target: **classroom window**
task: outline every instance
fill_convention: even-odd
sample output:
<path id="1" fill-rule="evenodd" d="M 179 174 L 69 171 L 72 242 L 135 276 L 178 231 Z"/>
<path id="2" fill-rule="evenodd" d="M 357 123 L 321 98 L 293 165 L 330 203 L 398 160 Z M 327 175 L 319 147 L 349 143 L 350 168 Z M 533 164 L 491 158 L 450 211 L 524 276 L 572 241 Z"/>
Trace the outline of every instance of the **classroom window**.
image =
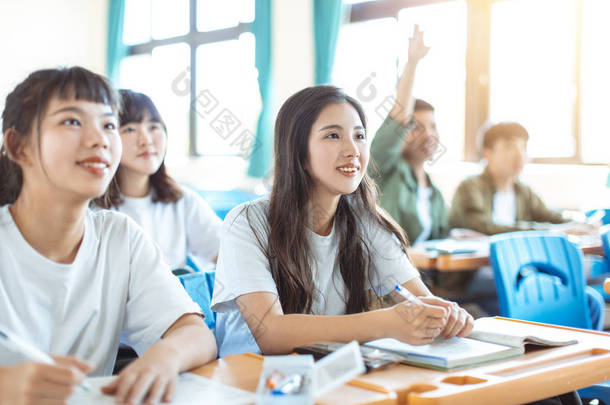
<path id="1" fill-rule="evenodd" d="M 152 38 L 157 40 L 170 38 L 187 34 L 189 31 L 189 0 L 152 0 Z"/>
<path id="2" fill-rule="evenodd" d="M 507 121 L 516 121 L 524 125 L 530 134 L 528 153 L 533 157 L 553 158 L 575 156 L 574 124 L 575 78 L 576 3 L 571 1 L 541 0 L 513 0 L 499 2 L 492 5 L 491 14 L 490 99 L 490 118 L 492 122 Z M 552 18 L 544 18 L 544 29 L 541 29 L 541 17 L 552 12 Z"/>
<path id="3" fill-rule="evenodd" d="M 581 126 L 580 130 L 583 160 L 587 162 L 607 164 L 609 160 L 608 156 L 610 149 L 610 137 L 607 132 L 606 119 L 608 115 L 608 97 L 610 93 L 610 54 L 607 50 L 610 36 L 610 24 L 608 24 L 607 17 L 610 13 L 610 2 L 595 0 L 584 0 L 583 5 L 582 67 L 581 98 L 580 110 Z"/>
<path id="4" fill-rule="evenodd" d="M 430 49 L 429 54 L 419 63 L 414 90 L 414 96 L 430 102 L 435 108 L 435 117 L 440 139 L 445 151 L 443 158 L 457 160 L 463 156 L 463 146 L 464 135 L 466 59 L 467 6 L 465 1 L 459 1 L 412 7 L 401 10 L 398 15 L 402 52 L 399 53 L 400 67 L 404 66 L 407 59 L 408 39 L 412 34 L 414 25 L 418 24 L 426 33 L 426 42 Z"/>
<path id="5" fill-rule="evenodd" d="M 432 47 L 430 53 L 420 64 L 413 94 L 430 102 L 437 108 L 436 115 L 441 141 L 447 149 L 445 158 L 479 160 L 478 131 L 487 119 L 493 122 L 511 120 L 521 122 L 530 132 L 529 154 L 534 162 L 557 163 L 607 163 L 607 151 L 610 146 L 610 137 L 605 136 L 605 100 L 610 92 L 610 57 L 606 51 L 610 28 L 605 18 L 610 12 L 610 2 L 594 0 L 379 0 L 373 1 L 349 0 L 350 22 L 341 29 L 334 72 L 337 82 L 351 92 L 372 72 L 378 72 L 379 86 L 383 94 L 393 94 L 396 80 L 404 64 L 413 23 L 418 23 L 426 31 L 426 42 Z M 373 129 L 377 128 L 380 121 L 372 107 L 364 103 Z M 354 38 L 373 38 L 372 44 L 348 42 Z M 387 21 L 387 27 L 375 26 L 380 21 Z M 385 44 L 385 50 L 376 49 L 379 43 Z"/>
<path id="6" fill-rule="evenodd" d="M 366 114 L 369 131 L 373 131 L 380 126 L 387 114 L 387 108 L 379 107 L 386 98 L 393 95 L 396 82 L 396 69 L 399 41 L 388 41 L 388 38 L 396 38 L 398 34 L 398 25 L 395 18 L 384 18 L 346 25 L 341 29 L 338 41 L 333 72 L 333 82 L 344 89 L 347 93 L 354 96 L 362 105 Z"/>
<path id="7" fill-rule="evenodd" d="M 230 1 L 204 0 L 198 0 L 197 27 L 199 31 L 210 31 L 238 26 L 240 22 L 252 22 L 254 19 L 254 1 L 250 0 L 234 0 Z"/>
<path id="8" fill-rule="evenodd" d="M 167 160 L 169 164 L 179 162 L 186 155 L 239 155 L 239 141 L 216 132 L 211 122 L 225 109 L 231 112 L 240 124 L 238 130 L 253 135 L 260 108 L 254 53 L 254 37 L 251 32 L 251 23 L 254 18 L 254 0 L 229 0 L 221 2 L 206 0 L 126 0 L 123 42 L 129 46 L 129 55 L 121 61 L 119 83 L 120 87 L 133 89 L 150 95 L 166 121 L 168 129 L 168 145 Z M 212 104 L 204 104 L 204 98 L 211 94 L 217 102 L 216 109 L 210 109 Z"/>
<path id="9" fill-rule="evenodd" d="M 198 94 L 202 94 L 202 103 L 198 104 L 197 114 L 199 134 L 198 141 L 200 151 L 208 156 L 212 154 L 229 155 L 240 153 L 241 142 L 252 137 L 255 131 L 261 105 L 257 80 L 257 71 L 254 66 L 255 50 L 255 42 L 254 35 L 250 33 L 244 33 L 236 40 L 212 43 L 199 46 L 197 50 L 198 68 L 197 74 L 200 79 L 197 83 L 198 89 Z M 219 103 L 210 114 L 206 114 L 205 105 L 213 106 L 209 103 Z M 221 121 L 228 123 L 227 119 L 231 119 L 232 124 L 220 125 Z M 222 61 L 222 63 L 208 63 L 211 61 Z"/>

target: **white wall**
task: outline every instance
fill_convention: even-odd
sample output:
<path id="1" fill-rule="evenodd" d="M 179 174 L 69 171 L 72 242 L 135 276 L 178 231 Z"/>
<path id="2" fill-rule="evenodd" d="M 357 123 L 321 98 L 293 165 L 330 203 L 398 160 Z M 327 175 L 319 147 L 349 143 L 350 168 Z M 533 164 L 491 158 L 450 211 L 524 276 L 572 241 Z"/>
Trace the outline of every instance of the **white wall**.
<path id="1" fill-rule="evenodd" d="M 73 65 L 77 64 L 99 73 L 105 74 L 107 22 L 107 0 L 1 0 L 0 5 L 0 100 L 0 110 L 4 110 L 4 102 L 8 93 L 32 71 L 42 68 Z"/>

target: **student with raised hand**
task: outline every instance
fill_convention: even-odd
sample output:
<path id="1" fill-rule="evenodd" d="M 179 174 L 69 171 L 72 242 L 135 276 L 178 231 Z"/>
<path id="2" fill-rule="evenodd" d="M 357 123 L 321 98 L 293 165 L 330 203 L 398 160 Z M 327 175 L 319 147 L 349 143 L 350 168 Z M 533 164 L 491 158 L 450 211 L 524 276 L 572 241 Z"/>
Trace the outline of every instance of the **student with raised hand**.
<path id="1" fill-rule="evenodd" d="M 95 201 L 98 206 L 113 209 L 126 214 L 136 221 L 160 247 L 166 260 L 172 269 L 184 268 L 188 254 L 201 270 L 213 266 L 217 259 L 219 244 L 219 234 L 222 222 L 203 198 L 193 191 L 180 186 L 168 175 L 164 161 L 167 144 L 167 130 L 158 110 L 152 101 L 147 95 L 129 90 L 120 90 L 121 102 L 121 110 L 119 114 L 119 130 L 123 147 L 123 152 L 118 170 L 105 195 Z"/>
<path id="2" fill-rule="evenodd" d="M 369 144 L 364 113 L 358 102 L 333 86 L 318 86 L 304 89 L 290 97 L 281 107 L 275 124 L 273 189 L 270 196 L 240 205 L 231 211 L 224 222 L 212 304 L 212 309 L 218 312 L 216 332 L 220 356 L 242 352 L 261 352 L 267 354 L 290 353 L 294 347 L 321 341 L 347 342 L 355 339 L 361 342 L 383 337 L 392 337 L 414 344 L 429 343 L 438 336 L 466 336 L 472 328 L 472 318 L 456 304 L 432 297 L 405 253 L 407 242 L 403 231 L 376 203 L 375 185 L 366 173 L 369 160 Z M 381 295 L 389 294 L 397 283 L 420 298 L 400 302 L 389 308 L 366 312 L 370 289 Z"/>
<path id="3" fill-rule="evenodd" d="M 90 201 L 102 194 L 113 177 L 120 160 L 121 146 L 117 123 L 118 99 L 116 93 L 102 77 L 80 67 L 35 71 L 8 95 L 2 117 L 3 144 L 0 159 L 0 323 L 6 329 L 46 353 L 57 356 L 55 365 L 18 361 L 0 348 L 0 404 L 62 404 L 86 374 L 109 375 L 112 371 L 121 333 L 141 357 L 124 369 L 111 384 L 103 388 L 104 392 L 115 395 L 117 402 L 152 403 L 170 400 L 176 387 L 178 373 L 201 365 L 217 357 L 214 337 L 204 323 L 199 307 L 189 297 L 164 262 L 160 251 L 135 223 L 124 215 L 104 210 L 94 212 L 88 209 Z"/>
<path id="4" fill-rule="evenodd" d="M 412 98 L 412 91 L 416 69 L 419 62 L 427 53 L 429 48 L 424 45 L 423 34 L 416 24 L 413 36 L 409 39 L 408 60 L 398 83 L 395 104 L 372 141 L 371 152 L 374 163 L 371 168 L 371 174 L 380 186 L 380 198 L 382 207 L 392 216 L 405 231 L 412 245 L 427 240 L 447 237 L 448 227 L 445 204 L 442 194 L 434 185 L 424 169 L 424 163 L 432 157 L 438 146 L 438 136 L 435 119 L 434 107 L 423 100 Z"/>

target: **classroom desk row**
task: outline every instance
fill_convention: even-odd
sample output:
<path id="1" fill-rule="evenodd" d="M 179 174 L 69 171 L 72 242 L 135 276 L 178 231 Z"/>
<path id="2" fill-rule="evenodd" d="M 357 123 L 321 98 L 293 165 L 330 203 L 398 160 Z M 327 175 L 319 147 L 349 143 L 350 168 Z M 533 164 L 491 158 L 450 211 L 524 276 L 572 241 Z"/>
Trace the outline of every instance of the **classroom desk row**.
<path id="1" fill-rule="evenodd" d="M 457 240 L 453 241 L 448 239 L 442 242 L 451 241 L 456 249 L 464 247 L 468 250 L 474 250 L 474 252 L 468 253 L 440 253 L 436 250 L 431 248 L 434 244 L 438 244 L 441 241 L 433 241 L 409 248 L 408 255 L 415 266 L 420 270 L 436 270 L 444 272 L 470 270 L 489 265 L 489 238 L 476 238 L 478 239 Z M 586 236 L 584 237 L 571 237 L 579 246 L 584 254 L 604 255 L 601 240 L 598 236 Z"/>
<path id="2" fill-rule="evenodd" d="M 524 403 L 534 401 L 579 389 L 610 379 L 610 334 L 601 332 L 499 318 L 507 322 L 519 322 L 534 333 L 539 328 L 553 328 L 554 337 L 561 340 L 576 339 L 578 343 L 568 346 L 530 351 L 522 356 L 451 372 L 444 372 L 404 365 L 394 365 L 385 369 L 362 375 L 316 400 L 316 404 L 383 405 L 441 405 L 448 404 L 457 405 L 488 404 L 492 402 L 496 405 Z M 240 354 L 228 356 L 194 370 L 192 372 L 221 383 L 255 392 L 264 357 L 253 354 Z"/>

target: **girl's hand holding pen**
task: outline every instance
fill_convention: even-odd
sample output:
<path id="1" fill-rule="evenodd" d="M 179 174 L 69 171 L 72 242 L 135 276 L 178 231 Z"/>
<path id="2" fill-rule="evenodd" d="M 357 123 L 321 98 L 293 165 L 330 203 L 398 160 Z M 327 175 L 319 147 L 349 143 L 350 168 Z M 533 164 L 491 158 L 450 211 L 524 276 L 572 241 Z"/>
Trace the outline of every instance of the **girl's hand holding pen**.
<path id="1" fill-rule="evenodd" d="M 464 337 L 468 335 L 474 326 L 473 317 L 455 303 L 447 301 L 437 297 L 429 296 L 417 297 L 410 292 L 405 288 L 398 284 L 395 287 L 395 292 L 406 300 L 392 307 L 413 330 L 410 334 L 413 340 L 397 338 L 411 344 L 425 344 L 430 343 L 437 337 L 450 338 L 455 336 Z"/>
<path id="2" fill-rule="evenodd" d="M 421 345 L 431 343 L 446 328 L 448 310 L 445 307 L 437 305 L 432 305 L 425 302 L 418 297 L 412 296 L 412 298 L 401 302 L 386 310 L 390 317 L 389 321 L 390 325 L 389 332 L 386 337 L 390 337 L 415 345 Z"/>
<path id="3" fill-rule="evenodd" d="M 474 321 L 472 317 L 469 313 L 454 302 L 447 301 L 438 297 L 431 296 L 429 297 L 420 297 L 421 301 L 427 304 L 443 307 L 447 310 L 447 321 L 444 328 L 441 333 L 440 336 L 447 339 L 456 336 L 461 337 L 465 337 L 469 335 L 474 325 Z"/>
<path id="4" fill-rule="evenodd" d="M 40 405 L 65 404 L 76 388 L 84 379 L 87 372 L 91 371 L 91 366 L 72 357 L 65 357 L 57 356 L 52 358 L 56 364 L 49 364 L 33 362 L 28 362 L 9 367 L 0 367 L 0 405 Z"/>

